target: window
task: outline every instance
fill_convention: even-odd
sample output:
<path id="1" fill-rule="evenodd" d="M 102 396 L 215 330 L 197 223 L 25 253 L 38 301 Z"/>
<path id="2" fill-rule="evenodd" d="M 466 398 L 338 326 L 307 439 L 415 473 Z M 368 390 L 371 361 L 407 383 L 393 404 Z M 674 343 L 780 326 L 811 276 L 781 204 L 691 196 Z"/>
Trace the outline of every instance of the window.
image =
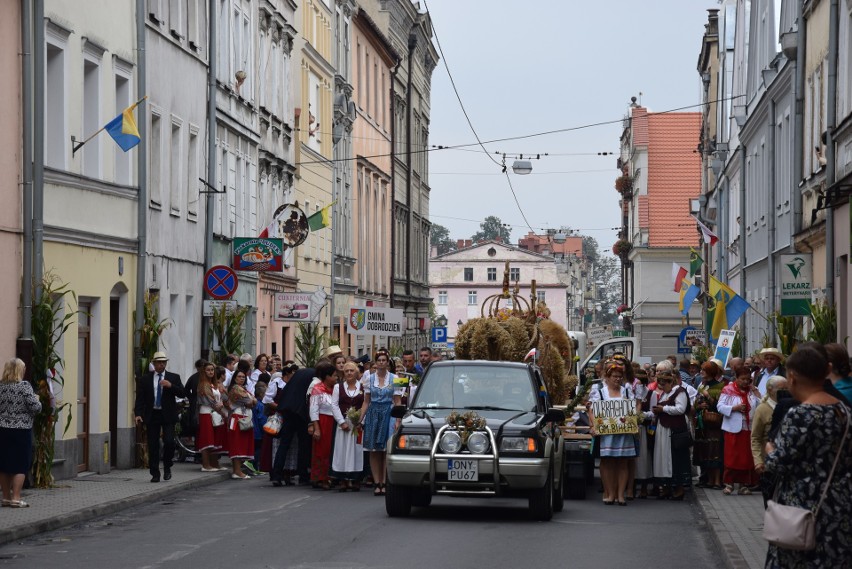
<path id="1" fill-rule="evenodd" d="M 546 291 L 542 291 L 541 290 L 537 291 L 537 302 L 542 302 L 542 303 L 546 302 Z"/>
<path id="2" fill-rule="evenodd" d="M 320 133 L 324 123 L 322 119 L 321 106 L 320 83 L 320 78 L 312 71 L 309 75 L 309 97 L 308 130 L 308 146 L 313 150 L 319 152 L 321 149 Z"/>
<path id="3" fill-rule="evenodd" d="M 464 281 L 467 282 L 472 282 L 473 280 L 473 268 L 471 267 L 468 267 L 464 268 Z"/>
<path id="4" fill-rule="evenodd" d="M 468 305 L 477 305 L 477 291 L 475 290 L 470 290 L 472 291 L 468 291 Z"/>
<path id="5" fill-rule="evenodd" d="M 487 281 L 491 282 L 495 282 L 497 279 L 497 269 L 493 267 L 489 267 L 488 269 L 487 267 Z"/>
<path id="6" fill-rule="evenodd" d="M 169 181 L 170 207 L 171 214 L 179 214 L 181 207 L 181 190 L 182 182 L 184 178 L 181 171 L 183 155 L 181 143 L 182 122 L 175 117 L 172 117 L 170 144 L 170 159 L 169 163 L 170 173 Z"/>
<path id="7" fill-rule="evenodd" d="M 518 268 L 510 268 L 510 281 L 515 282 L 520 281 L 520 269 Z"/>
<path id="8" fill-rule="evenodd" d="M 206 14 L 203 7 L 199 5 L 200 0 L 187 0 L 187 11 L 186 15 L 187 25 L 187 37 L 189 48 L 197 53 L 202 45 L 202 28 L 205 22 L 201 20 L 206 18 Z"/>
<path id="9" fill-rule="evenodd" d="M 162 205 L 161 191 L 162 179 L 161 160 L 162 156 L 162 139 L 161 116 L 152 110 L 151 119 L 150 145 L 149 166 L 149 182 L 150 198 L 151 204 L 158 206 Z"/>
<path id="10" fill-rule="evenodd" d="M 49 127 L 45 129 L 45 161 L 46 165 L 62 169 L 66 169 L 66 146 L 67 142 L 66 131 L 65 86 L 65 49 L 54 43 L 47 43 L 46 51 L 45 123 Z M 48 27 L 47 31 L 53 40 L 52 28 Z"/>
<path id="11" fill-rule="evenodd" d="M 83 136 L 87 137 L 103 126 L 100 116 L 100 66 L 97 61 L 84 56 L 83 69 Z M 97 178 L 101 177 L 100 158 L 101 150 L 100 143 L 101 137 L 95 137 L 83 147 L 83 174 L 90 177 Z"/>
<path id="12" fill-rule="evenodd" d="M 186 188 L 187 202 L 187 213 L 190 218 L 195 218 L 197 214 L 199 195 L 196 190 L 199 186 L 198 157 L 198 128 L 191 125 L 190 129 L 187 162 L 187 184 Z"/>
<path id="13" fill-rule="evenodd" d="M 115 111 L 113 118 L 124 111 L 131 103 L 130 65 L 114 59 L 114 67 L 116 71 L 114 78 L 115 104 Z M 131 157 L 135 154 L 131 152 L 124 152 L 116 144 L 112 144 L 114 160 L 114 180 L 116 184 L 132 185 L 132 166 Z M 137 117 L 141 114 L 137 110 Z"/>
<path id="14" fill-rule="evenodd" d="M 438 304 L 441 305 L 447 305 L 448 299 L 448 293 L 446 290 L 440 291 L 439 289 L 438 294 Z"/>

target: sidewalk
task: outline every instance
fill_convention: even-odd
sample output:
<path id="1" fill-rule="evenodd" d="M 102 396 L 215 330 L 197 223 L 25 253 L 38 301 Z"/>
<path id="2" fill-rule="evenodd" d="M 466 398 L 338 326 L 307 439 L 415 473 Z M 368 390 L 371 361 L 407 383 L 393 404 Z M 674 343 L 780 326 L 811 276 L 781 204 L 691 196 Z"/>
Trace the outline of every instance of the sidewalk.
<path id="1" fill-rule="evenodd" d="M 191 463 L 177 463 L 172 468 L 172 479 L 155 484 L 150 482 L 151 477 L 147 469 L 116 470 L 104 475 L 92 474 L 79 476 L 74 479 L 57 481 L 55 489 L 29 489 L 22 492 L 23 499 L 29 503 L 31 507 L 22 509 L 0 508 L 0 544 L 6 543 L 120 511 L 138 505 L 158 500 L 174 493 L 223 481 L 230 476 L 230 470 L 211 473 L 200 472 L 200 465 Z"/>
<path id="2" fill-rule="evenodd" d="M 724 496 L 721 491 L 695 488 L 695 496 L 699 505 L 703 510 L 712 536 L 728 569 L 758 569 L 764 567 L 767 549 L 767 543 L 762 536 L 764 509 L 760 491 L 748 496 L 733 495 Z"/>

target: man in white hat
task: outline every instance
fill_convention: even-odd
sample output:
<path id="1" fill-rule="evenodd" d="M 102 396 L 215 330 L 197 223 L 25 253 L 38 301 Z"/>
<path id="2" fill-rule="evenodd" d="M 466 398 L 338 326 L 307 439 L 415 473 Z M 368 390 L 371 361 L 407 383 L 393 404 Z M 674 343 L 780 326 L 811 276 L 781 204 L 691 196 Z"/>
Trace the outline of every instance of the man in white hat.
<path id="1" fill-rule="evenodd" d="M 160 454 L 160 437 L 162 432 L 163 444 L 163 480 L 171 480 L 172 459 L 174 455 L 174 426 L 178 419 L 176 397 L 185 397 L 185 389 L 178 374 L 165 371 L 168 359 L 164 352 L 156 352 L 152 359 L 154 370 L 146 373 L 137 381 L 134 411 L 136 424 L 145 424 L 147 431 L 149 470 L 152 476 L 151 483 L 160 482 L 159 458 Z"/>
<path id="2" fill-rule="evenodd" d="M 786 377 L 786 369 L 780 364 L 784 354 L 776 348 L 772 347 L 761 349 L 760 354 L 762 364 L 762 368 L 756 375 L 755 382 L 762 398 L 766 394 L 768 381 L 771 377 L 776 376 Z"/>

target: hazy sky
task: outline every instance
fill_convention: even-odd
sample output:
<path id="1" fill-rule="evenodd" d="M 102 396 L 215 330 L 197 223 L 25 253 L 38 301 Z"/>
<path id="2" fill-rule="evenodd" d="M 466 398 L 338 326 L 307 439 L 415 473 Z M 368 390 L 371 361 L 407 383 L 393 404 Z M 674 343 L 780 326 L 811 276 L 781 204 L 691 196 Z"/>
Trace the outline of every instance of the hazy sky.
<path id="1" fill-rule="evenodd" d="M 474 128 L 490 153 L 543 155 L 533 162 L 533 173 L 523 177 L 509 173 L 524 215 L 534 230 L 567 226 L 596 238 L 602 249 L 610 250 L 619 223 L 618 194 L 614 188 L 621 123 L 633 95 L 653 112 L 700 104 L 701 88 L 696 67 L 708 9 L 719 7 L 714 0 L 584 0 L 426 0 L 444 56 L 432 76 L 430 145 L 476 143 L 449 82 L 446 62 Z M 452 239 L 469 238 L 488 214 L 512 225 L 512 242 L 529 232 L 502 172 L 476 145 L 463 150 L 430 151 L 431 221 L 449 228 Z M 582 126 L 607 121 L 618 123 L 525 139 L 491 143 L 485 141 Z M 597 152 L 612 152 L 616 155 L 597 156 Z"/>

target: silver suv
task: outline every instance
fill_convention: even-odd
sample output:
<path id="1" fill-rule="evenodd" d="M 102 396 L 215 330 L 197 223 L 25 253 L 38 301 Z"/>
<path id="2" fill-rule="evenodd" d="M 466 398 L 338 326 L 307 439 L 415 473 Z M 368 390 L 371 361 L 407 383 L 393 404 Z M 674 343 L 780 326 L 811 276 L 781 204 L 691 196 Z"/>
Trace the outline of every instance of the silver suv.
<path id="1" fill-rule="evenodd" d="M 522 497 L 528 500 L 530 512 L 535 519 L 548 520 L 563 507 L 563 442 L 559 424 L 564 421 L 564 411 L 552 408 L 540 370 L 537 366 L 511 362 L 454 360 L 434 363 L 429 367 L 410 403 L 410 408 L 395 407 L 391 415 L 402 419 L 400 427 L 388 442 L 386 508 L 389 516 L 408 516 L 413 506 L 424 507 L 429 505 L 433 495 Z"/>

